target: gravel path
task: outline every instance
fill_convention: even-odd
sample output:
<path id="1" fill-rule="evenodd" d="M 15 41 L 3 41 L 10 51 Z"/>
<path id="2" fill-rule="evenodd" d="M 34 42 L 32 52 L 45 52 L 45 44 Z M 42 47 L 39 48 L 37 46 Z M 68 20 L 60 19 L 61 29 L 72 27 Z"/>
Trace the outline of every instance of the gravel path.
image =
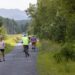
<path id="1" fill-rule="evenodd" d="M 22 46 L 19 42 L 14 49 L 10 54 L 7 54 L 5 58 L 7 60 L 4 62 L 0 62 L 0 75 L 37 75 L 36 66 L 37 52 L 33 52 L 31 49 L 31 45 L 30 44 L 29 54 L 30 52 L 30 57 L 26 58 L 24 53 L 23 50 Z"/>

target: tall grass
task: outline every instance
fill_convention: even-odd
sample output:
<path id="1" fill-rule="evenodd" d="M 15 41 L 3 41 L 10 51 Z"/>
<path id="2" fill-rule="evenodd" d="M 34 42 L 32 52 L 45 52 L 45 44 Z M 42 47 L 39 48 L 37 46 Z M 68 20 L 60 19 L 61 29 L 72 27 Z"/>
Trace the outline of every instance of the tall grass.
<path id="1" fill-rule="evenodd" d="M 16 44 L 19 40 L 21 37 L 20 33 L 19 35 L 7 35 L 7 36 L 4 41 L 5 41 L 5 53 L 8 53 L 12 51 Z"/>
<path id="2" fill-rule="evenodd" d="M 37 65 L 39 75 L 75 75 L 75 69 L 74 65 L 75 67 L 75 62 L 73 61 L 65 62 L 67 61 L 62 61 L 61 63 L 57 63 L 55 59 L 54 58 L 54 54 L 60 50 L 61 48 L 61 44 L 58 44 L 54 42 L 52 42 L 48 40 L 49 41 L 44 40 L 42 42 L 41 40 L 41 45 L 38 56 Z"/>

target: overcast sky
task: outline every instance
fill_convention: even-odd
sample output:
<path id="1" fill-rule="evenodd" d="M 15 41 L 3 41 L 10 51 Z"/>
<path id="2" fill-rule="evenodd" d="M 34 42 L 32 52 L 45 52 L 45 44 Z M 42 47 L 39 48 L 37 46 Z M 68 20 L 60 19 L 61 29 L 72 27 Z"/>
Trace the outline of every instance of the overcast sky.
<path id="1" fill-rule="evenodd" d="M 29 7 L 29 3 L 36 4 L 37 2 L 37 0 L 0 0 L 0 8 L 11 9 L 17 9 L 24 10 L 28 8 Z"/>

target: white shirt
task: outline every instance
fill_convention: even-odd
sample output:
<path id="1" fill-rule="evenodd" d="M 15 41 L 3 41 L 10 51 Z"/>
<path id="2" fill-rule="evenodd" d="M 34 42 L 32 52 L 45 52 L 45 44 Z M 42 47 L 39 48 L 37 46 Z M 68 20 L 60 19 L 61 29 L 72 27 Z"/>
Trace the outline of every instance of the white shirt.
<path id="1" fill-rule="evenodd" d="M 5 44 L 4 41 L 0 41 L 0 49 L 4 49 L 5 48 Z"/>

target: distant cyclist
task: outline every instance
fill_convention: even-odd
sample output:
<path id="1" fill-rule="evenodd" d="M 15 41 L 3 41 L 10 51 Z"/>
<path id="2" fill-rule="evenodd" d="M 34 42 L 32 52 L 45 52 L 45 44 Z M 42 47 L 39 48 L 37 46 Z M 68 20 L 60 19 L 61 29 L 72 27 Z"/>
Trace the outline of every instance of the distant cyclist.
<path id="1" fill-rule="evenodd" d="M 30 56 L 29 55 L 29 50 L 28 52 L 29 46 L 29 38 L 25 33 L 24 36 L 22 38 L 23 46 L 26 57 Z"/>

